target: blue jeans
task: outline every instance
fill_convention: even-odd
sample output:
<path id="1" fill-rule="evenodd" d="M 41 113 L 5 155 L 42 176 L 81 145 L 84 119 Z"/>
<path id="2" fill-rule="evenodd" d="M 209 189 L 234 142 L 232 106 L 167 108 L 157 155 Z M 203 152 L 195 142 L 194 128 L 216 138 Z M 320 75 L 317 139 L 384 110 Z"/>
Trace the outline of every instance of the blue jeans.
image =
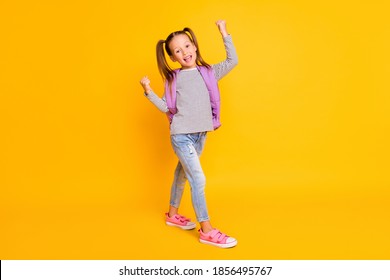
<path id="1" fill-rule="evenodd" d="M 181 134 L 171 135 L 171 143 L 174 150 L 179 159 L 174 175 L 173 183 L 171 189 L 170 205 L 174 207 L 179 208 L 185 185 L 187 178 L 191 187 L 191 197 L 196 216 L 198 222 L 208 221 L 209 219 L 205 198 L 205 176 L 202 169 L 199 158 L 203 150 L 206 138 L 207 132 L 200 132 L 202 133 Z"/>

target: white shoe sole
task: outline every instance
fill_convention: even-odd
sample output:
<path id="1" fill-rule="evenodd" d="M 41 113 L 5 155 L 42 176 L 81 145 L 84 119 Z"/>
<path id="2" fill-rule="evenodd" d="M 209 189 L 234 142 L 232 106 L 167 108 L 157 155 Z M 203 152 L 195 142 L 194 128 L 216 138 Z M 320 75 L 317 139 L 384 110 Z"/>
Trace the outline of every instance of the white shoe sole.
<path id="1" fill-rule="evenodd" d="M 190 230 L 195 228 L 196 226 L 196 224 L 195 223 L 185 226 L 178 225 L 170 222 L 166 222 L 167 225 L 169 226 L 173 226 L 178 227 L 184 230 Z"/>
<path id="2" fill-rule="evenodd" d="M 201 243 L 211 245 L 222 248 L 230 248 L 236 246 L 238 242 L 237 241 L 236 239 L 235 241 L 230 243 L 222 244 L 211 242 L 201 239 L 198 240 L 201 242 Z"/>

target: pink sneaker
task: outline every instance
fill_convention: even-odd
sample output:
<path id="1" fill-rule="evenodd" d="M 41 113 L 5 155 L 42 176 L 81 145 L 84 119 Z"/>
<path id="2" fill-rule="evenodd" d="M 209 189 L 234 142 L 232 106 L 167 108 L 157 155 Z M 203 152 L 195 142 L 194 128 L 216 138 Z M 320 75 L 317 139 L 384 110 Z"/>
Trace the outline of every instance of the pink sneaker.
<path id="1" fill-rule="evenodd" d="M 215 229 L 211 231 L 206 234 L 200 229 L 199 228 L 200 237 L 199 241 L 202 243 L 212 245 L 223 248 L 228 248 L 233 247 L 237 245 L 237 241 L 235 238 L 227 236 L 227 235 L 221 232 L 217 229 Z"/>
<path id="2" fill-rule="evenodd" d="M 169 217 L 168 213 L 165 213 L 166 219 L 166 224 L 170 226 L 175 226 L 180 228 L 184 230 L 190 230 L 195 228 L 196 226 L 196 224 L 195 223 L 190 221 L 190 219 L 189 219 L 184 216 L 177 214 L 171 217 Z"/>

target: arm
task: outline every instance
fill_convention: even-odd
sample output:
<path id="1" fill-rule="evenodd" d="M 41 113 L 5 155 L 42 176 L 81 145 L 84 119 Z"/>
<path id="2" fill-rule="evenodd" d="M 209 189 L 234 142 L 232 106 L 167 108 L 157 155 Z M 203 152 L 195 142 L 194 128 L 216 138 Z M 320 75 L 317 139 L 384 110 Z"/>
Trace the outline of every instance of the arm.
<path id="1" fill-rule="evenodd" d="M 216 24 L 223 38 L 224 43 L 226 52 L 226 60 L 223 61 L 217 64 L 213 65 L 213 67 L 216 79 L 219 80 L 231 71 L 238 63 L 238 59 L 236 51 L 231 37 L 227 31 L 226 27 L 226 23 L 224 20 L 220 20 L 216 22 Z"/>
<path id="2" fill-rule="evenodd" d="M 150 81 L 148 77 L 146 76 L 142 78 L 140 82 L 142 87 L 143 87 L 145 96 L 158 108 L 161 112 L 166 113 L 169 111 L 165 100 L 163 96 L 163 98 L 160 98 L 155 94 L 150 85 Z"/>

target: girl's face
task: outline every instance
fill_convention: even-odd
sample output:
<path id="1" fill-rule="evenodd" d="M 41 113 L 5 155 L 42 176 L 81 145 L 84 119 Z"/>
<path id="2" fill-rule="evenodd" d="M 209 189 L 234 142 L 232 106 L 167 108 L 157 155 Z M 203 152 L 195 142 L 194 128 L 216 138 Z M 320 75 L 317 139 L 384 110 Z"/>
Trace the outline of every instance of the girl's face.
<path id="1" fill-rule="evenodd" d="M 196 67 L 196 62 L 197 56 L 196 52 L 197 48 L 192 42 L 186 34 L 181 34 L 172 38 L 171 42 L 169 43 L 169 47 L 171 51 L 172 55 L 170 57 L 173 62 L 179 62 L 183 69 L 188 69 Z"/>

